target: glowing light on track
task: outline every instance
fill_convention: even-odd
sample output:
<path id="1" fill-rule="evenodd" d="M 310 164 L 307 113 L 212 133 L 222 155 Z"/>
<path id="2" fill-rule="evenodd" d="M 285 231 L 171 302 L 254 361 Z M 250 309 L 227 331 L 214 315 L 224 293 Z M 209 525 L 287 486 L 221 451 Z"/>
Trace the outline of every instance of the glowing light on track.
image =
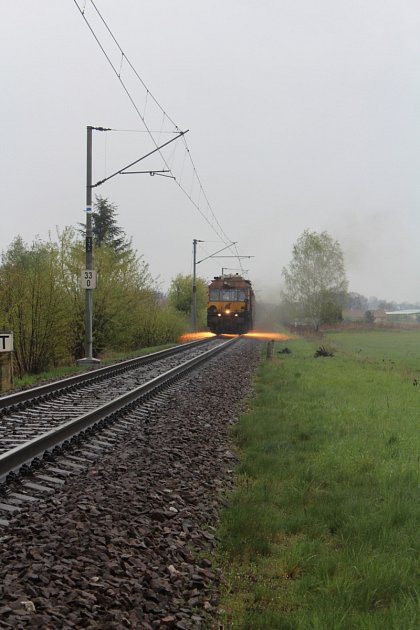
<path id="1" fill-rule="evenodd" d="M 279 341 L 284 341 L 295 338 L 295 336 L 282 333 L 273 332 L 265 331 L 252 331 L 241 336 L 249 338 L 274 340 Z M 178 343 L 184 343 L 197 340 L 206 338 L 215 337 L 215 334 L 207 331 L 196 332 L 186 333 L 182 335 L 178 338 Z M 235 334 L 223 333 L 223 334 L 219 336 L 228 337 L 236 337 L 240 335 Z"/>
<path id="2" fill-rule="evenodd" d="M 243 336 L 250 338 L 275 340 L 280 341 L 285 341 L 293 338 L 293 335 L 290 335 L 282 333 L 262 331 L 254 331 L 247 333 Z"/>
<path id="3" fill-rule="evenodd" d="M 215 334 L 207 331 L 200 331 L 202 332 L 186 333 L 184 334 L 179 337 L 178 340 L 179 343 L 183 343 L 191 341 L 200 340 L 198 339 L 208 338 L 216 336 Z"/>

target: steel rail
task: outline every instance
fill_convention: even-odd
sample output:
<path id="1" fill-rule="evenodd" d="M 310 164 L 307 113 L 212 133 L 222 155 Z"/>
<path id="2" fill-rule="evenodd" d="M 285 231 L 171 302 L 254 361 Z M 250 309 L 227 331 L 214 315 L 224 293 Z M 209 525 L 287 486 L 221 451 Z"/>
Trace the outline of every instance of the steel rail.
<path id="1" fill-rule="evenodd" d="M 93 380 L 98 380 L 106 377 L 110 375 L 114 375 L 154 361 L 166 357 L 182 352 L 187 349 L 207 343 L 214 339 L 214 337 L 211 337 L 182 344 L 170 348 L 145 355 L 100 368 L 89 371 L 32 388 L 26 389 L 0 398 L 0 410 L 44 396 L 62 390 Z"/>
<path id="2" fill-rule="evenodd" d="M 36 458 L 42 457 L 46 451 L 62 444 L 79 433 L 89 428 L 113 414 L 121 411 L 128 406 L 150 397 L 152 393 L 159 391 L 166 385 L 170 384 L 177 380 L 195 367 L 207 361 L 211 358 L 229 347 L 238 341 L 239 337 L 231 339 L 176 367 L 121 396 L 112 401 L 74 419 L 15 448 L 8 452 L 0 455 L 0 482 L 4 481 L 9 474 L 16 471 L 22 466 L 29 463 Z"/>

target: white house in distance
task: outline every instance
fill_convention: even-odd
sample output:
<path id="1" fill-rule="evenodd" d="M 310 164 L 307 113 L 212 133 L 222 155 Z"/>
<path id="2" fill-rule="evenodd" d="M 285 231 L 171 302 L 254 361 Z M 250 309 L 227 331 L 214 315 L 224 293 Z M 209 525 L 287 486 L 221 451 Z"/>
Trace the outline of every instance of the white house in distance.
<path id="1" fill-rule="evenodd" d="M 386 316 L 391 315 L 395 315 L 402 316 L 400 315 L 406 316 L 413 320 L 416 319 L 416 315 L 420 314 L 420 309 L 408 309 L 404 310 L 388 311 L 385 312 Z"/>

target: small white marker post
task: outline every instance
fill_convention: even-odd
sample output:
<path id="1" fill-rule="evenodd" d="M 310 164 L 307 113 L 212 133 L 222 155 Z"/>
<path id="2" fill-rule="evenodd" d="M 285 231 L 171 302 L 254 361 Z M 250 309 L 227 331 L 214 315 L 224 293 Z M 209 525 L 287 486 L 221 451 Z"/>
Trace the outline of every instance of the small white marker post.
<path id="1" fill-rule="evenodd" d="M 11 389 L 13 385 L 13 333 L 9 331 L 0 331 L 0 391 L 5 391 Z"/>

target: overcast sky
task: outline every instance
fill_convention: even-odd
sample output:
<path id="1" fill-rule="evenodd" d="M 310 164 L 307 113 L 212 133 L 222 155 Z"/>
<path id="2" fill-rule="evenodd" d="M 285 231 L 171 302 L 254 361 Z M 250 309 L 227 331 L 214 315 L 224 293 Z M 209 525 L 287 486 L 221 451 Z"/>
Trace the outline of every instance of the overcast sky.
<path id="1" fill-rule="evenodd" d="M 351 291 L 396 301 L 420 301 L 420 4 L 415 0 L 166 0 L 153 3 L 140 0 L 96 0 L 96 4 L 127 56 L 152 93 L 181 130 L 189 129 L 186 139 L 205 192 L 225 234 L 238 244 L 240 253 L 255 257 L 242 263 L 258 290 L 274 295 L 280 291 L 282 267 L 290 261 L 292 246 L 305 229 L 329 232 L 342 245 Z M 2 3 L 0 32 L 1 70 L 0 126 L 0 164 L 2 219 L 0 250 L 4 250 L 19 233 L 27 243 L 85 219 L 86 125 L 100 125 L 119 130 L 144 130 L 142 123 L 72 0 L 15 0 Z M 198 251 L 199 260 L 224 245 L 172 179 L 142 175 L 120 176 L 95 189 L 119 207 L 119 222 L 164 288 L 177 273 L 191 273 L 193 237 L 204 240 Z M 117 131 L 93 134 L 94 181 L 99 180 L 150 150 L 148 134 Z M 138 108 L 159 133 L 162 117 L 117 53 L 112 59 L 132 88 Z M 211 259 L 198 266 L 198 273 L 207 279 L 238 263 L 233 259 Z M 181 168 L 184 152 L 182 141 L 176 141 L 165 155 Z M 155 156 L 139 165 L 142 170 L 166 168 Z M 78 0 L 88 16 L 99 29 L 90 1 Z M 183 184 L 188 191 L 194 184 L 194 177 L 185 170 Z M 161 142 L 172 136 L 160 134 Z"/>

